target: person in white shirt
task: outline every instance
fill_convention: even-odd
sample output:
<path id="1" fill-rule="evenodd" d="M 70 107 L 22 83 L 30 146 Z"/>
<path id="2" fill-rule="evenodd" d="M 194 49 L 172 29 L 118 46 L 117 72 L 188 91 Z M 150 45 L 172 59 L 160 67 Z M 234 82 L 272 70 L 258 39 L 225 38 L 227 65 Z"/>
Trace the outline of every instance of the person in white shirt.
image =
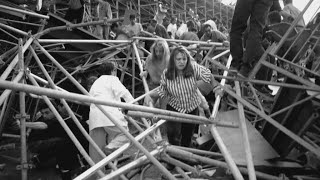
<path id="1" fill-rule="evenodd" d="M 177 23 L 177 19 L 176 17 L 172 17 L 171 22 L 168 26 L 167 29 L 167 31 L 169 35 L 171 38 L 171 39 L 175 39 L 175 35 L 177 30 L 177 26 L 176 21 Z"/>
<path id="2" fill-rule="evenodd" d="M 187 26 L 184 22 L 183 20 L 178 20 L 177 27 L 178 25 L 178 28 L 176 32 L 175 36 L 178 40 L 182 35 L 183 33 L 188 31 L 188 27 Z"/>
<path id="3" fill-rule="evenodd" d="M 96 105 L 92 104 L 90 106 L 89 120 L 88 120 L 90 136 L 95 142 L 107 155 L 109 154 L 129 141 L 123 132 L 121 132 L 119 128 L 107 117 L 105 115 Z M 122 97 L 127 103 L 135 99 L 132 96 L 116 75 L 116 70 L 115 65 L 111 62 L 106 62 L 100 66 L 101 75 L 93 84 L 90 89 L 89 94 L 94 97 L 97 98 L 110 101 L 116 101 L 120 102 Z M 128 123 L 125 118 L 120 109 L 115 107 L 107 106 L 102 106 L 104 110 L 108 112 L 123 127 L 128 130 Z M 95 149 L 90 144 L 89 148 L 89 152 L 90 156 L 94 162 L 98 162 L 103 159 Z M 106 141 L 108 143 L 106 146 Z"/>
<path id="4" fill-rule="evenodd" d="M 129 17 L 130 21 L 130 24 L 125 26 L 125 30 L 126 30 L 128 35 L 130 36 L 128 37 L 138 36 L 143 29 L 141 24 L 136 22 L 136 16 L 133 14 L 132 13 Z"/>

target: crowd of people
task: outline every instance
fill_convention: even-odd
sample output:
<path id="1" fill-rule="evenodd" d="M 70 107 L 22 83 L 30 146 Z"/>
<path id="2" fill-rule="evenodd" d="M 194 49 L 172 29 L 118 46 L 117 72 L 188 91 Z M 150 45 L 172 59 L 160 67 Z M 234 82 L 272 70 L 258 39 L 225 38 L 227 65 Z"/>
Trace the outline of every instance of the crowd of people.
<path id="1" fill-rule="evenodd" d="M 198 115 L 202 108 L 205 114 L 209 119 L 211 110 L 204 94 L 200 92 L 198 85 L 199 81 L 210 86 L 210 91 L 217 89 L 215 93 L 221 95 L 221 91 L 215 87 L 219 85 L 208 68 L 198 64 L 192 51 L 187 50 L 188 47 L 198 47 L 197 41 L 221 42 L 225 46 L 229 46 L 230 40 L 230 49 L 233 59 L 232 68 L 237 69 L 243 76 L 247 76 L 250 70 L 259 59 L 265 50 L 263 43 L 263 30 L 268 23 L 281 21 L 281 15 L 285 21 L 292 22 L 297 16 L 298 10 L 292 6 L 292 0 L 284 0 L 285 6 L 282 11 L 278 1 L 262 0 L 257 1 L 238 0 L 236 5 L 231 27 L 230 36 L 226 34 L 224 26 L 214 18 L 202 23 L 196 17 L 186 22 L 176 17 L 167 18 L 158 18 L 152 19 L 145 25 L 138 24 L 135 13 L 129 16 L 130 24 L 122 25 L 117 22 L 112 24 L 110 28 L 114 36 L 107 37 L 105 27 L 99 27 L 99 35 L 105 38 L 124 39 L 142 35 L 143 30 L 157 36 L 159 40 L 145 42 L 145 48 L 151 52 L 146 59 L 144 69 L 140 76 L 147 78 L 147 83 L 151 90 L 160 87 L 145 98 L 146 104 L 153 103 L 160 99 L 158 108 L 187 114 Z M 88 124 L 84 124 L 93 140 L 108 155 L 129 141 L 122 131 L 98 108 L 92 104 L 90 110 Z M 88 90 L 91 96 L 106 100 L 131 102 L 134 98 L 117 77 L 116 65 L 112 62 L 106 62 L 99 67 L 99 74 L 88 79 Z M 191 147 L 191 139 L 195 130 L 196 124 L 173 122 L 168 121 L 166 125 L 166 135 L 170 144 Z M 51 111 L 46 107 L 41 110 L 45 123 L 48 119 L 49 128 L 44 131 L 33 131 L 29 138 L 30 142 L 36 141 L 40 143 L 42 142 L 37 133 L 54 134 L 46 138 L 57 139 L 55 143 L 61 143 L 60 139 L 67 139 L 70 144 L 70 153 L 76 154 L 76 149 L 65 133 L 60 133 L 56 138 L 56 133 L 46 132 L 53 128 L 63 130 L 51 125 L 54 116 L 50 113 L 50 118 L 45 115 L 45 110 Z M 122 111 L 115 107 L 101 106 L 122 126 L 128 131 L 128 124 Z M 67 148 L 56 148 L 55 155 L 60 160 L 58 164 L 63 172 L 68 172 L 72 167 L 62 160 L 69 153 L 60 153 Z M 102 158 L 93 147 L 88 146 L 88 151 L 94 162 L 99 162 Z M 171 48 L 165 39 L 175 39 L 195 41 L 195 43 L 172 44 Z M 34 152 L 39 154 L 37 158 L 43 158 L 48 151 L 38 150 Z M 304 27 L 303 20 L 298 23 L 297 28 Z M 158 13 L 163 17 L 163 7 Z M 111 18 L 106 12 L 107 18 Z"/>

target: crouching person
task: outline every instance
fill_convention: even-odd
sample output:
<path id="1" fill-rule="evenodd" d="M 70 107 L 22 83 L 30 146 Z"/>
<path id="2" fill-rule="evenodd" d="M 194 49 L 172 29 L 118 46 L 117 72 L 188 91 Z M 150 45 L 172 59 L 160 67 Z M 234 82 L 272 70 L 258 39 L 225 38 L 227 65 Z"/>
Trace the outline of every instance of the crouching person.
<path id="1" fill-rule="evenodd" d="M 36 168 L 46 167 L 46 165 L 54 165 L 59 169 L 62 180 L 71 180 L 75 169 L 79 169 L 81 165 L 80 154 L 77 149 L 73 142 L 69 137 L 64 129 L 59 122 L 54 114 L 44 102 L 40 102 L 39 107 L 40 111 L 37 113 L 41 115 L 36 121 L 45 123 L 47 127 L 44 129 L 33 129 L 30 133 L 28 137 L 28 145 L 29 150 L 33 155 L 31 159 L 32 163 L 36 166 Z M 52 101 L 52 103 L 59 113 L 67 125 L 83 147 L 87 152 L 88 146 L 88 142 L 72 119 L 68 115 L 65 108 L 60 104 L 56 103 Z M 88 125 L 80 120 L 80 122 L 85 129 L 88 130 Z"/>

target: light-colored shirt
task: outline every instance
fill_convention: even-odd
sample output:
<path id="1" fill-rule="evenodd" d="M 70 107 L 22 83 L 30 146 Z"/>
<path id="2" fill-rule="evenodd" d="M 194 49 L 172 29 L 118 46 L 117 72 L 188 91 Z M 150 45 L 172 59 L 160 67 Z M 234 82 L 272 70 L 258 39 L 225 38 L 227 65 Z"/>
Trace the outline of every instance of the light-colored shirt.
<path id="1" fill-rule="evenodd" d="M 209 35 L 205 34 L 201 37 L 200 41 L 206 41 L 210 40 L 212 42 L 222 42 L 227 40 L 227 38 L 224 34 L 219 31 L 211 31 L 211 33 Z"/>
<path id="2" fill-rule="evenodd" d="M 199 39 L 197 35 L 193 32 L 186 32 L 181 35 L 179 39 L 182 40 L 188 40 L 195 41 L 199 41 Z M 191 43 L 184 43 L 186 44 L 182 44 L 182 45 L 187 46 Z"/>
<path id="3" fill-rule="evenodd" d="M 294 19 L 298 17 L 298 16 L 301 12 L 300 10 L 293 6 L 293 4 L 289 3 L 291 4 L 286 4 L 283 9 L 284 12 L 290 14 Z M 301 20 L 300 18 L 300 20 L 297 24 L 297 26 L 304 27 L 305 25 L 305 23 L 303 18 L 303 16 Z"/>
<path id="4" fill-rule="evenodd" d="M 107 18 L 108 19 L 112 19 L 112 14 L 111 7 L 109 3 L 104 1 L 100 1 L 98 7 L 98 13 L 97 13 L 99 17 L 99 20 L 101 20 L 105 18 L 106 16 Z"/>
<path id="5" fill-rule="evenodd" d="M 110 75 L 103 75 L 97 79 L 93 84 L 90 90 L 90 95 L 101 100 L 114 101 L 121 102 L 120 98 L 124 98 L 126 102 L 132 101 L 134 99 L 130 93 L 126 88 L 120 81 L 118 77 Z M 115 126 L 113 122 L 100 111 L 101 110 L 92 103 L 90 106 L 89 120 L 88 122 L 90 131 L 98 127 Z M 119 108 L 108 106 L 101 106 L 106 111 L 122 126 L 126 126 L 128 124 Z"/>
<path id="6" fill-rule="evenodd" d="M 163 19 L 166 17 L 167 9 L 163 8 L 162 9 L 162 4 L 159 4 L 159 7 L 155 15 L 154 20 L 158 21 L 157 22 L 157 24 L 161 24 L 163 23 Z"/>
<path id="7" fill-rule="evenodd" d="M 161 76 L 164 70 L 165 69 L 166 69 L 168 62 L 169 64 L 169 55 L 167 55 L 168 57 L 165 58 L 160 60 L 154 60 L 152 59 L 152 55 L 149 55 L 146 60 L 146 65 L 145 69 L 146 69 L 149 75 L 148 75 L 150 78 L 149 83 L 152 84 L 157 85 L 157 87 L 160 83 Z"/>
<path id="8" fill-rule="evenodd" d="M 125 26 L 125 29 L 128 33 L 130 37 L 135 36 L 137 36 L 143 29 L 141 24 L 139 23 L 135 23 L 133 26 L 130 22 L 130 24 Z"/>
<path id="9" fill-rule="evenodd" d="M 218 30 L 217 27 L 216 23 L 212 20 L 208 20 L 203 24 L 208 24 L 213 28 L 211 29 L 217 31 Z"/>
<path id="10" fill-rule="evenodd" d="M 175 36 L 177 29 L 177 25 L 175 24 L 170 23 L 167 28 L 167 32 L 171 32 L 171 38 L 174 39 L 175 37 Z"/>
<path id="11" fill-rule="evenodd" d="M 182 35 L 182 34 L 188 31 L 187 25 L 184 23 L 182 23 L 178 29 L 176 33 L 176 35 L 179 39 Z"/>
<path id="12" fill-rule="evenodd" d="M 183 75 L 179 75 L 172 80 L 166 79 L 167 68 L 163 73 L 161 77 L 160 86 L 158 93 L 161 98 L 167 97 L 169 101 L 168 100 L 168 104 L 178 111 L 182 113 L 187 113 L 191 112 L 195 109 L 200 105 L 201 101 L 198 91 L 197 82 L 199 80 L 203 80 L 204 82 L 211 83 L 211 74 L 210 70 L 196 63 L 191 63 L 194 71 L 194 76 L 187 78 L 183 77 Z"/>

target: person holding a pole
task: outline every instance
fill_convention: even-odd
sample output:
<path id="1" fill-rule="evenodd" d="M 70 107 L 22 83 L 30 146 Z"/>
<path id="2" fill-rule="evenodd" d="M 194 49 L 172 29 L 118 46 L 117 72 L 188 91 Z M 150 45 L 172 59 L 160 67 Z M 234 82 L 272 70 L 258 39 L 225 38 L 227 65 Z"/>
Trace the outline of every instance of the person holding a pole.
<path id="1" fill-rule="evenodd" d="M 92 104 L 90 106 L 89 120 L 88 120 L 90 136 L 101 149 L 108 155 L 129 141 L 123 132 L 122 133 L 118 127 L 114 125 L 112 121 L 104 115 L 96 105 Z M 120 81 L 116 74 L 116 69 L 115 65 L 111 62 L 106 62 L 100 66 L 100 72 L 101 76 L 92 84 L 89 94 L 94 97 L 101 99 L 117 101 L 121 102 L 121 97 L 127 102 L 133 101 L 134 99 L 130 93 L 126 88 Z M 118 119 L 119 124 L 128 129 L 128 123 L 124 117 L 121 110 L 119 108 L 108 106 L 101 106 L 112 116 L 116 119 Z M 103 159 L 98 152 L 90 144 L 89 148 L 89 152 L 90 156 L 94 162 L 98 162 Z M 108 142 L 108 144 L 105 143 Z"/>

